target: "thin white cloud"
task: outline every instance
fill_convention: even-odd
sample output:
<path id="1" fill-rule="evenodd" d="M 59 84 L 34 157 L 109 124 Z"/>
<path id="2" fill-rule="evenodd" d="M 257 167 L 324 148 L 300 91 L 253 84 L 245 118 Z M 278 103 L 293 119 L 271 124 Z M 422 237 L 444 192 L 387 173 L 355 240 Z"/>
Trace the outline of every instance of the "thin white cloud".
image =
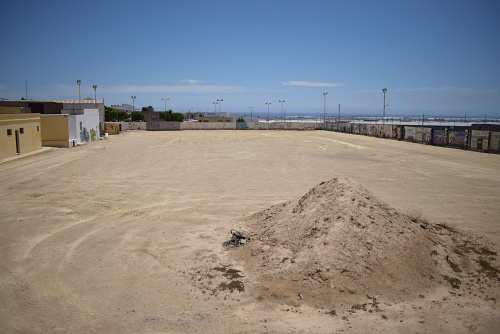
<path id="1" fill-rule="evenodd" d="M 342 87 L 342 85 L 338 83 L 326 82 L 321 82 L 301 81 L 282 81 L 282 84 L 286 86 L 310 87 Z"/>
<path id="2" fill-rule="evenodd" d="M 180 80 L 179 83 L 181 84 L 185 84 L 194 85 L 201 84 L 202 82 L 202 81 L 194 79 L 183 79 L 185 80 Z"/>

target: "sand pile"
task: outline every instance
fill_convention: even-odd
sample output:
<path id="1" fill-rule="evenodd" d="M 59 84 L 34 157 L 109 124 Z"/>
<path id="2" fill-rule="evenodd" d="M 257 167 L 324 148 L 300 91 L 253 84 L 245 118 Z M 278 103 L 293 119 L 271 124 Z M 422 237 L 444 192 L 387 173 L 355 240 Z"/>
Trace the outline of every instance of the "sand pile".
<path id="1" fill-rule="evenodd" d="M 307 300 L 317 306 L 330 306 L 343 302 L 354 302 L 362 296 L 376 296 L 394 302 L 416 298 L 433 291 L 438 285 L 447 284 L 442 277 L 456 273 L 450 263 L 471 269 L 471 260 L 465 256 L 458 256 L 451 248 L 452 242 L 457 242 L 459 234 L 444 226 L 432 225 L 400 213 L 383 203 L 351 178 L 335 178 L 316 186 L 299 199 L 271 207 L 248 218 L 245 230 L 252 239 L 251 243 L 235 252 L 235 256 L 244 264 L 246 274 L 252 276 L 253 288 L 258 292 L 258 299 L 273 299 L 297 304 L 297 299 Z M 445 241 L 441 235 L 448 236 Z"/>

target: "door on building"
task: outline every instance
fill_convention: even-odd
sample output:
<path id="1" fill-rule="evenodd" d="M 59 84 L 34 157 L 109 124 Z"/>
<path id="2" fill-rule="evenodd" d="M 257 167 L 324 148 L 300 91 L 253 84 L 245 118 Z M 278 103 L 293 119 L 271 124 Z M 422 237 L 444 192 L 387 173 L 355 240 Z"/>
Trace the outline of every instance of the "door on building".
<path id="1" fill-rule="evenodd" d="M 483 144 L 483 139 L 477 139 L 477 148 L 478 150 L 482 150 Z"/>
<path id="2" fill-rule="evenodd" d="M 19 154 L 20 154 L 20 145 L 19 130 L 15 130 L 15 134 L 16 146 L 16 153 Z"/>

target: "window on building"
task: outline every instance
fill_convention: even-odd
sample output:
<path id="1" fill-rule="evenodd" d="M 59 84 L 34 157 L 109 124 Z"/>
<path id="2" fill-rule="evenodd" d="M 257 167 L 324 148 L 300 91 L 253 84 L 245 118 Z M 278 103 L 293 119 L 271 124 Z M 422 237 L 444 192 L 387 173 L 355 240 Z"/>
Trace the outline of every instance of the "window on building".
<path id="1" fill-rule="evenodd" d="M 7 129 L 7 134 L 8 136 L 12 136 L 12 129 Z"/>
<path id="2" fill-rule="evenodd" d="M 79 123 L 80 127 L 80 132 L 83 128 L 82 127 L 82 122 Z"/>
<path id="3" fill-rule="evenodd" d="M 24 128 L 20 128 L 20 134 L 24 134 Z"/>
<path id="4" fill-rule="evenodd" d="M 37 132 L 39 132 L 39 126 L 37 126 Z"/>

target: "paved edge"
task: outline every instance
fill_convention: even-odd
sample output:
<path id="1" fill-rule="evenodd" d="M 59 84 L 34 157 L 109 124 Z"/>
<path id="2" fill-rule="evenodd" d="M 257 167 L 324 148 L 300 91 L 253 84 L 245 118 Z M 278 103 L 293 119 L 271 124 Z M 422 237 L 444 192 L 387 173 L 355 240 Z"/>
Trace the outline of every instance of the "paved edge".
<path id="1" fill-rule="evenodd" d="M 19 154 L 15 156 L 10 157 L 0 160 L 0 164 L 6 163 L 8 162 L 17 160 L 25 158 L 32 156 L 38 155 L 46 153 L 53 151 L 53 147 L 42 147 L 42 149 L 26 153 L 22 154 Z"/>

